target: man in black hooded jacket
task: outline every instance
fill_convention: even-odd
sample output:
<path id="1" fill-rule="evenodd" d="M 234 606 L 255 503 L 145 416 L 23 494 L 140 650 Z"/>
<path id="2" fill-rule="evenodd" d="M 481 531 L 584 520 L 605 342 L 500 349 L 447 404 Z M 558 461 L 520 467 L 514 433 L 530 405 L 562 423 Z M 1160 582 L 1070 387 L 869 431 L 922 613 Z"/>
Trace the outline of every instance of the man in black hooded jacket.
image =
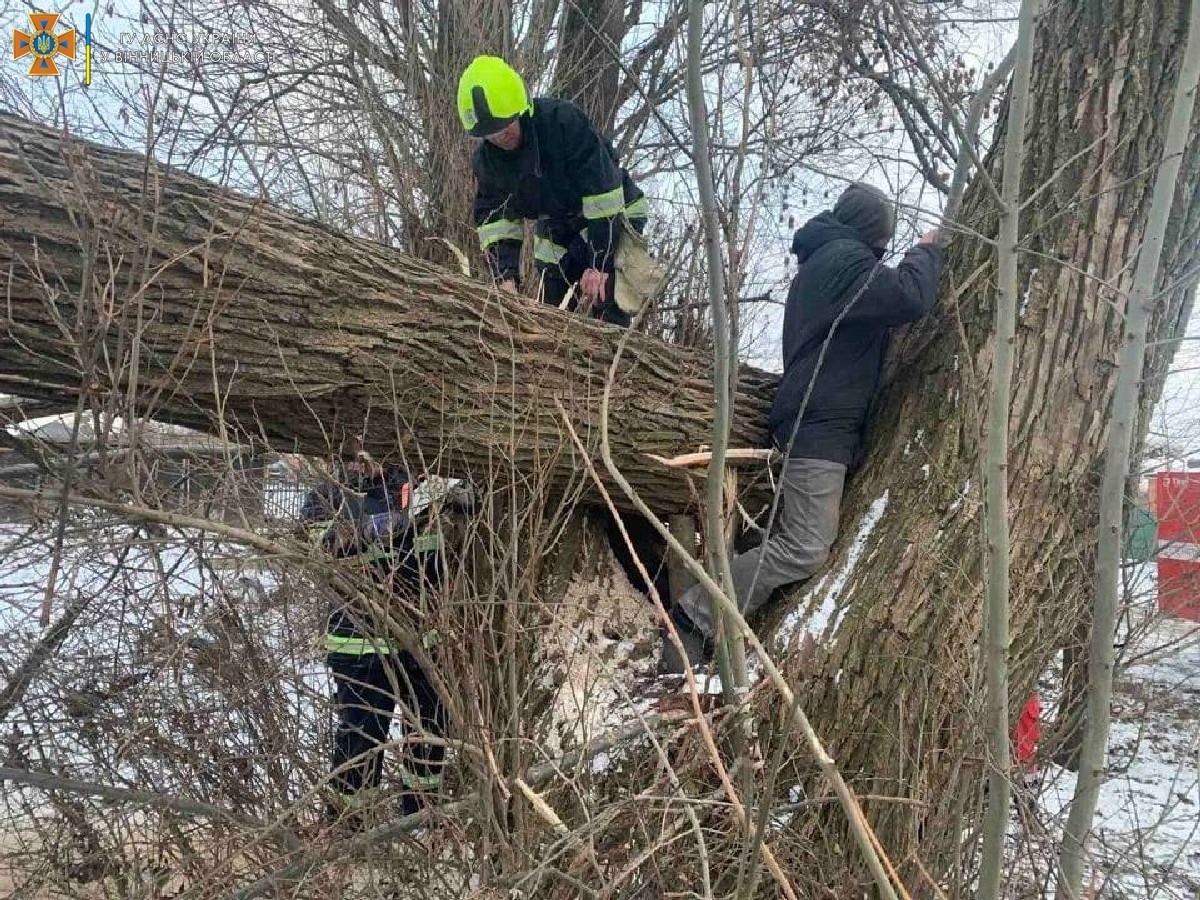
<path id="1" fill-rule="evenodd" d="M 845 476 L 859 465 L 864 452 L 870 407 L 879 385 L 891 328 L 923 318 L 934 306 L 943 257 L 935 230 L 927 233 L 893 270 L 881 262 L 895 231 L 895 211 L 885 195 L 874 187 L 856 182 L 843 192 L 833 209 L 815 216 L 795 233 L 792 248 L 799 265 L 787 298 L 782 338 L 785 371 L 769 417 L 774 443 L 787 457 L 781 479 L 781 508 L 767 541 L 730 561 L 739 606 L 748 614 L 760 607 L 776 588 L 808 579 L 825 561 L 837 532 Z M 671 612 L 692 665 L 708 655 L 715 624 L 715 605 L 703 588 L 697 585 L 679 597 Z M 663 641 L 663 670 L 681 673 L 686 664 L 669 641 Z"/>

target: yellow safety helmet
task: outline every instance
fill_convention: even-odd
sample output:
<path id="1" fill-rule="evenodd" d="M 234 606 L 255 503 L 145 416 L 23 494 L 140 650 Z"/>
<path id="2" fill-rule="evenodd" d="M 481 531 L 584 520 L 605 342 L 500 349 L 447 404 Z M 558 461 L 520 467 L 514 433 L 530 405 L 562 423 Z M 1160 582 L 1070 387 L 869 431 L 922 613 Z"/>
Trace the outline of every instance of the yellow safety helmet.
<path id="1" fill-rule="evenodd" d="M 462 126 L 474 137 L 485 137 L 501 130 L 514 120 L 531 109 L 525 86 L 519 74 L 501 58 L 493 56 L 478 56 L 467 67 L 460 78 L 457 94 L 457 107 Z"/>

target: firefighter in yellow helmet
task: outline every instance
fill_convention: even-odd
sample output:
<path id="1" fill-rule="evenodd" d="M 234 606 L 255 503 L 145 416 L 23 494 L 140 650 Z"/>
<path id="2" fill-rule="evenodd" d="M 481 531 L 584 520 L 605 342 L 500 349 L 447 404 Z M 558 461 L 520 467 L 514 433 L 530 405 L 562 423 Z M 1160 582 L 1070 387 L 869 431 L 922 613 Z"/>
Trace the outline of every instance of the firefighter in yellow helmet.
<path id="1" fill-rule="evenodd" d="M 558 307 L 575 285 L 568 308 L 576 310 L 581 300 L 594 316 L 621 325 L 628 325 L 631 317 L 616 300 L 619 292 L 615 270 L 621 240 L 640 241 L 649 209 L 643 193 L 619 164 L 610 142 L 602 138 L 582 111 L 568 101 L 528 97 L 522 78 L 502 58 L 480 55 L 464 70 L 458 86 L 457 107 L 462 126 L 479 141 L 472 166 L 478 184 L 473 214 L 493 278 L 508 290 L 518 290 L 524 219 L 537 219 L 534 259 L 541 281 L 541 300 Z"/>

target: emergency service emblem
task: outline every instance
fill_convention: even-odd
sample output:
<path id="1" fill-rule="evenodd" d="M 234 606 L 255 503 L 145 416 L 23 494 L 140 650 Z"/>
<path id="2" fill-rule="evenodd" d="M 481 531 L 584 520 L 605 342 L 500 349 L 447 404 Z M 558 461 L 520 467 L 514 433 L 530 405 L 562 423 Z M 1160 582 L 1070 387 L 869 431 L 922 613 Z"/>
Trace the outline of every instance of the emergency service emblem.
<path id="1" fill-rule="evenodd" d="M 29 17 L 33 31 L 29 33 L 14 28 L 13 41 L 13 57 L 16 61 L 32 54 L 31 66 L 28 74 L 32 76 L 58 76 L 60 72 L 55 57 L 60 55 L 73 61 L 76 57 L 76 33 L 73 28 L 55 35 L 55 29 L 60 15 L 52 13 L 30 13 Z"/>

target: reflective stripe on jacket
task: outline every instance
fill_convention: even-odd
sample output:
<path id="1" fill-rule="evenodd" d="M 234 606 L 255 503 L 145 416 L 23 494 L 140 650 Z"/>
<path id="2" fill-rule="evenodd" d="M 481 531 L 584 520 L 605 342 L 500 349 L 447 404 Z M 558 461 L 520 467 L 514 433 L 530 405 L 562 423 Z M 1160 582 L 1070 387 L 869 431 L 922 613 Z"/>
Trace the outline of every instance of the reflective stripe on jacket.
<path id="1" fill-rule="evenodd" d="M 567 101 L 535 97 L 532 112 L 521 117 L 522 143 L 516 151 L 506 152 L 484 140 L 476 150 L 473 165 L 477 186 L 474 214 L 481 246 L 485 250 L 492 273 L 498 279 L 518 279 L 524 219 L 547 218 L 572 225 L 571 231 L 583 233 L 592 252 L 594 268 L 611 270 L 622 228 L 613 227 L 615 217 L 623 214 L 631 218 L 646 217 L 647 207 L 643 193 L 619 164 L 611 143 L 603 138 L 580 109 Z M 539 247 L 538 262 L 552 264 L 553 248 Z"/>

